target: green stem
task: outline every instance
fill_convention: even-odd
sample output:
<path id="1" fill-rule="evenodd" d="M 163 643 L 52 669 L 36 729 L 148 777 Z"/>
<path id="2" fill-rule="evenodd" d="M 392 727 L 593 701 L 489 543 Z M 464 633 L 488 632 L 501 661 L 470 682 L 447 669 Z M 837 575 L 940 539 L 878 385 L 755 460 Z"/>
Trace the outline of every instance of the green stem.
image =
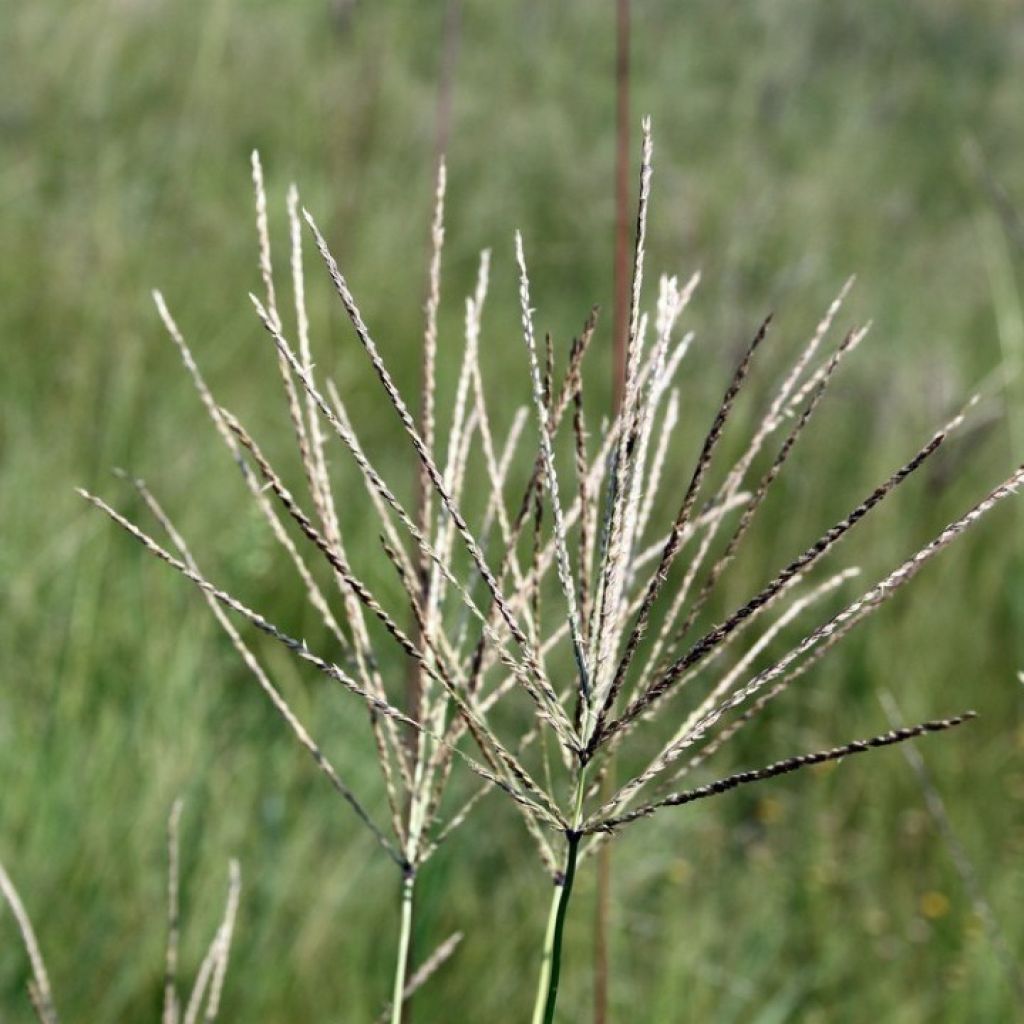
<path id="1" fill-rule="evenodd" d="M 555 930 L 563 886 L 563 880 L 560 875 L 555 881 L 544 942 L 541 967 L 534 1010 L 531 1024 L 543 1024 L 546 1003 L 550 980 Z"/>
<path id="2" fill-rule="evenodd" d="M 403 881 L 401 903 L 401 916 L 398 949 L 396 963 L 391 1015 L 391 1024 L 401 1024 L 405 1000 L 404 996 L 411 938 L 413 910 L 413 897 L 415 881 L 415 872 L 407 871 Z"/>
<path id="3" fill-rule="evenodd" d="M 581 837 L 578 833 L 573 832 L 568 835 L 568 844 L 564 874 L 556 883 L 546 935 L 537 997 L 532 1024 L 553 1024 L 560 974 L 565 921 L 575 875 L 578 850 Z"/>

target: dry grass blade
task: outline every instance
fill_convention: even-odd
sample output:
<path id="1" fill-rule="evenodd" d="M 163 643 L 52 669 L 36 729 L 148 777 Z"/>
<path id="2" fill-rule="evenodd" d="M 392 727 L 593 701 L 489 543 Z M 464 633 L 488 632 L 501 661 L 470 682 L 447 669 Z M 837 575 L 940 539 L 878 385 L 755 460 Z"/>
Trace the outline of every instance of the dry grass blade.
<path id="1" fill-rule="evenodd" d="M 10 907 L 20 934 L 32 970 L 32 980 L 30 984 L 30 994 L 34 1008 L 41 1024 L 58 1024 L 58 1015 L 55 1007 L 52 990 L 40 948 L 31 921 L 18 892 L 1 862 L 0 864 L 0 892 Z"/>
<path id="2" fill-rule="evenodd" d="M 866 739 L 853 741 L 840 747 L 794 756 L 759 769 L 737 773 L 703 786 L 670 796 L 651 804 L 646 805 L 619 817 L 599 820 L 585 827 L 584 832 L 607 832 L 644 817 L 649 817 L 662 808 L 684 805 L 699 800 L 719 795 L 743 785 L 767 780 L 811 766 L 903 742 L 926 734 L 948 730 L 976 718 L 976 712 L 970 711 L 951 718 L 928 721 L 915 726 L 895 729 L 883 734 Z"/>
<path id="3" fill-rule="evenodd" d="M 241 887 L 241 876 L 238 861 L 232 860 L 229 864 L 229 887 L 224 916 L 218 934 L 219 946 L 213 971 L 209 997 L 204 1018 L 205 1024 L 213 1024 L 219 1012 L 239 902 Z"/>
<path id="4" fill-rule="evenodd" d="M 229 867 L 229 884 L 223 917 L 198 971 L 183 1019 L 183 1024 L 197 1024 L 205 1002 L 206 1009 L 203 1018 L 204 1024 L 212 1024 L 218 1014 L 238 906 L 241 884 L 239 867 L 236 861 L 231 861 Z"/>
<path id="5" fill-rule="evenodd" d="M 165 972 L 163 1024 L 177 1024 L 180 1012 L 177 981 L 180 929 L 180 907 L 179 894 L 180 872 L 179 856 L 180 822 L 183 806 L 182 798 L 174 800 L 168 821 L 168 883 L 167 887 L 168 909 L 168 931 L 165 961 Z"/>

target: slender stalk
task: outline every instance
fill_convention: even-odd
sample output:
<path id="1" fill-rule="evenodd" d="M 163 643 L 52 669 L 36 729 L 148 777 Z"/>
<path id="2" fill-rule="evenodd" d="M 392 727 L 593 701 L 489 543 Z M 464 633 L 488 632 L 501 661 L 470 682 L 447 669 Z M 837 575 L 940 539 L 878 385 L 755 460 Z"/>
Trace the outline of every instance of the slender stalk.
<path id="1" fill-rule="evenodd" d="M 594 1000 L 594 1024 L 607 1024 L 608 1014 L 610 925 L 612 894 L 612 845 L 605 842 L 597 852 L 597 887 L 595 911 L 593 996 Z M 602 802 L 614 796 L 616 790 L 615 761 L 610 759 L 607 771 L 601 783 L 600 795 Z"/>
<path id="2" fill-rule="evenodd" d="M 549 1024 L 553 1023 L 559 981 L 565 920 L 575 875 L 579 845 L 582 834 L 579 829 L 583 819 L 583 805 L 586 789 L 587 767 L 581 766 L 577 780 L 573 821 L 573 829 L 566 832 L 567 848 L 565 868 L 556 878 L 544 943 L 540 974 L 532 1024 Z"/>
<path id="3" fill-rule="evenodd" d="M 615 175 L 616 215 L 614 269 L 613 358 L 612 382 L 614 410 L 621 410 L 625 391 L 627 350 L 629 327 L 629 212 L 630 66 L 630 0 L 616 0 L 616 122 L 617 134 Z M 594 1024 L 606 1024 L 608 1019 L 609 945 L 612 876 L 611 843 L 605 843 L 598 852 L 594 958 L 593 971 Z M 601 798 L 604 803 L 615 791 L 613 762 L 602 783 Z"/>
<path id="4" fill-rule="evenodd" d="M 559 984 L 565 923 L 575 875 L 580 836 L 576 831 L 567 835 L 567 849 L 565 870 L 555 889 L 545 946 L 541 977 L 534 1017 L 534 1024 L 553 1024 Z"/>
<path id="5" fill-rule="evenodd" d="M 411 940 L 413 911 L 413 900 L 415 881 L 415 873 L 407 870 L 402 886 L 400 932 L 397 952 L 390 1024 L 401 1024 L 405 1000 L 406 978 Z"/>
<path id="6" fill-rule="evenodd" d="M 543 1024 L 551 979 L 555 933 L 564 887 L 564 875 L 559 874 L 555 880 L 544 942 L 538 988 L 532 1020 L 532 1024 Z"/>
<path id="7" fill-rule="evenodd" d="M 616 409 L 620 403 L 623 395 L 626 370 L 626 353 L 628 330 L 629 274 L 629 152 L 630 117 L 629 89 L 630 79 L 630 0 L 617 0 L 616 9 L 616 160 L 615 174 L 616 218 L 614 267 L 613 358 L 613 383 Z"/>

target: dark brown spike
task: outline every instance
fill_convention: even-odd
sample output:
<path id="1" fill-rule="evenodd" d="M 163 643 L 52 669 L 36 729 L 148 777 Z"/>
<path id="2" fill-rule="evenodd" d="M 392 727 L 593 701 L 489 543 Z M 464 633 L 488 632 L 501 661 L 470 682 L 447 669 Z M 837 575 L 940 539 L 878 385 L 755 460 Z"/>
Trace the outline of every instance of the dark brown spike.
<path id="1" fill-rule="evenodd" d="M 653 815 L 660 808 L 683 805 L 699 800 L 719 795 L 744 785 L 763 781 L 808 767 L 900 743 L 926 734 L 944 731 L 961 725 L 975 718 L 977 712 L 968 711 L 950 718 L 928 721 L 915 726 L 899 728 L 867 739 L 856 740 L 842 746 L 794 756 L 758 769 L 737 773 L 706 785 L 679 793 L 620 816 L 599 822 L 587 828 L 585 832 L 610 832 L 636 820 Z"/>
<path id="2" fill-rule="evenodd" d="M 694 622 L 709 598 L 722 574 L 734 557 L 755 516 L 790 455 L 798 438 L 814 414 L 831 381 L 833 375 L 843 358 L 857 338 L 859 332 L 851 330 L 837 348 L 825 368 L 820 380 L 813 390 L 808 401 L 779 450 L 771 466 L 764 476 L 747 504 L 723 553 L 710 570 L 707 578 L 676 635 L 675 644 L 679 644 L 692 627 Z"/>
<path id="3" fill-rule="evenodd" d="M 719 625 L 711 630 L 671 665 L 639 695 L 635 698 L 618 719 L 608 725 L 601 736 L 596 735 L 590 743 L 594 748 L 628 725 L 664 696 L 684 673 L 702 661 L 746 621 L 769 605 L 788 584 L 827 552 L 852 528 L 939 449 L 948 434 L 948 429 L 938 433 L 903 466 L 875 490 L 845 517 L 832 527 L 804 552 L 788 565 L 756 595 Z"/>

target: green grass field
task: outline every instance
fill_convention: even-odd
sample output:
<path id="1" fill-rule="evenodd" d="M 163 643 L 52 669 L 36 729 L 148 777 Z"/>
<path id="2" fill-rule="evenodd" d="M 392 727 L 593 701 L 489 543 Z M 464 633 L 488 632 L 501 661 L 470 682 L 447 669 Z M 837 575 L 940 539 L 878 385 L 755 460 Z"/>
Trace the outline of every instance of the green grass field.
<path id="1" fill-rule="evenodd" d="M 174 795 L 184 794 L 185 969 L 192 970 L 220 910 L 228 855 L 241 859 L 244 889 L 222 1020 L 371 1022 L 389 992 L 397 900 L 394 874 L 283 730 L 192 591 L 79 500 L 79 484 L 139 513 L 112 466 L 144 475 L 182 525 L 211 573 L 293 632 L 321 639 L 160 328 L 148 291 L 162 288 L 217 394 L 281 458 L 289 450 L 273 352 L 245 297 L 259 286 L 248 162 L 253 146 L 262 152 L 280 261 L 285 252 L 284 192 L 293 178 L 327 232 L 400 385 L 416 388 L 443 4 L 360 4 L 346 21 L 326 1 L 216 0 L 200 5 L 151 0 L 4 1 L 0 18 L 0 853 L 34 917 L 65 1022 L 157 1020 L 163 981 L 164 823 Z M 1024 251 L 1017 213 L 1024 217 L 1024 14 L 1008 0 L 867 0 L 860 4 L 636 0 L 633 110 L 653 116 L 656 150 L 649 264 L 653 273 L 704 274 L 687 322 L 698 336 L 682 372 L 686 445 L 677 451 L 676 477 L 688 468 L 740 349 L 769 309 L 778 322 L 738 417 L 748 425 L 848 274 L 859 277 L 841 327 L 872 318 L 875 326 L 796 454 L 717 607 L 730 609 L 890 473 L 977 388 L 983 397 L 961 439 L 841 548 L 832 565 L 860 565 L 871 582 L 931 537 L 1024 459 Z M 615 845 L 614 1020 L 718 1024 L 1008 1022 L 1024 1013 L 898 750 L 696 805 L 637 827 Z M 528 241 L 538 324 L 564 346 L 594 302 L 611 307 L 614 5 L 465 0 L 455 77 L 441 346 L 443 386 L 450 387 L 479 249 L 495 250 L 482 356 L 493 381 L 526 380 L 511 249 L 516 226 Z M 836 651 L 715 766 L 717 775 L 888 728 L 875 694 L 891 688 L 909 721 L 977 708 L 979 723 L 919 745 L 1012 948 L 1024 943 L 1024 553 L 1020 499 L 997 511 Z M 456 957 L 415 1001 L 415 1022 L 527 1020 L 548 893 L 531 847 L 507 801 L 490 799 L 424 876 L 415 940 L 424 951 L 457 927 L 468 935 Z M 410 496 L 412 462 L 313 254 L 306 263 L 320 372 L 336 377 L 378 461 Z M 349 775 L 376 793 L 358 708 L 282 655 L 267 652 L 282 684 Z M 588 864 L 572 914 L 559 1020 L 589 1022 L 594 873 Z M 0 1021 L 30 1021 L 26 965 L 9 912 L 0 909 Z M 608 394 L 610 335 L 605 322 L 591 366 L 594 409 Z M 527 392 L 499 388 L 505 420 Z M 336 457 L 339 491 L 355 480 Z"/>

